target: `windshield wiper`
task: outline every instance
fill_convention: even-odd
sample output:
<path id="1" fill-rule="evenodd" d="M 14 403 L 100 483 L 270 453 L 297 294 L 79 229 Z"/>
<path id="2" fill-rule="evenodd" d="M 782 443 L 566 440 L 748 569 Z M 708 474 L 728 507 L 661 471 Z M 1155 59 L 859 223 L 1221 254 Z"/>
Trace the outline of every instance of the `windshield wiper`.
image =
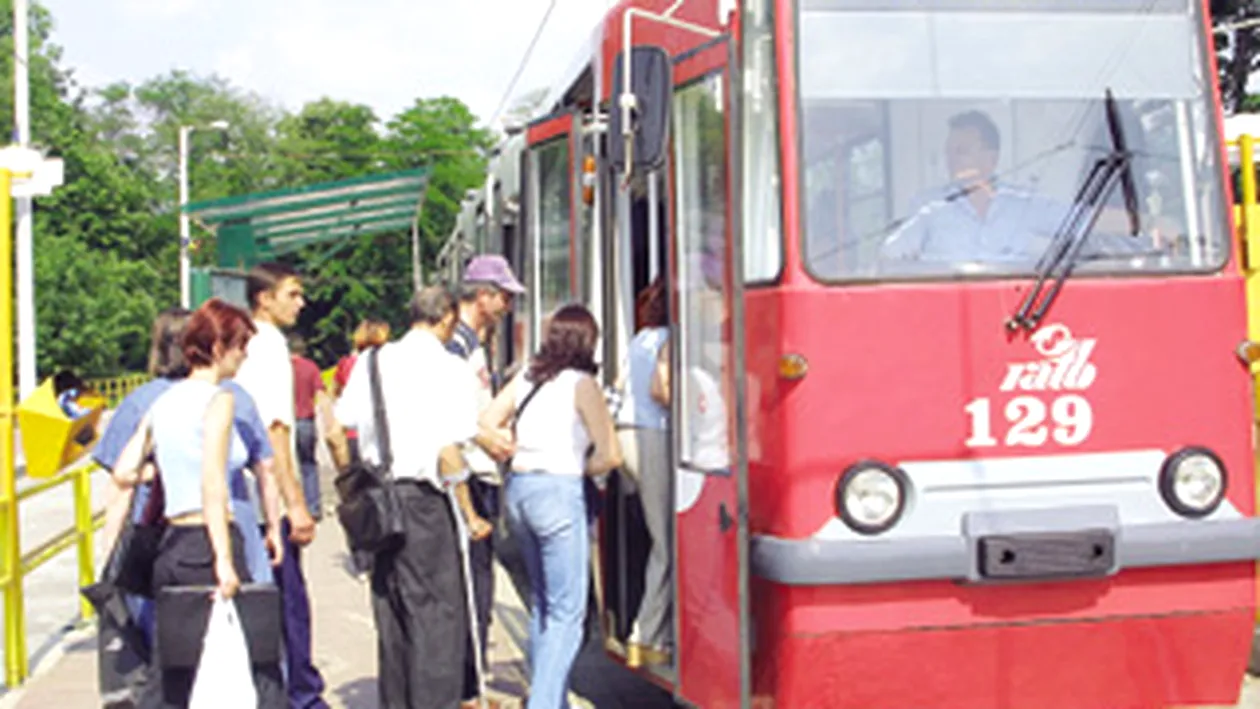
<path id="1" fill-rule="evenodd" d="M 1036 329 L 1080 258 L 1081 251 L 1102 213 L 1108 198 L 1117 184 L 1121 185 L 1131 234 L 1136 237 L 1140 230 L 1137 193 L 1131 165 L 1132 155 L 1127 146 L 1117 104 L 1110 89 L 1105 94 L 1106 117 L 1113 149 L 1095 162 L 1078 191 L 1071 208 L 1046 250 L 1039 259 L 1035 271 L 1037 280 L 1017 311 L 1005 323 L 1011 332 L 1022 328 L 1030 332 Z"/>

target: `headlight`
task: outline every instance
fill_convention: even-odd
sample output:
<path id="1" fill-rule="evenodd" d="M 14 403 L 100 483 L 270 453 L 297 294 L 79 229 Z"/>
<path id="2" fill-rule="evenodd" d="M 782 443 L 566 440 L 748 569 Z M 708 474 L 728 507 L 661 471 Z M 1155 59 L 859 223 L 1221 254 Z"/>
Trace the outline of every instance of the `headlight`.
<path id="1" fill-rule="evenodd" d="M 1225 469 L 1219 458 L 1209 449 L 1198 447 L 1191 447 L 1177 451 L 1166 460 L 1161 470 L 1159 485 L 1161 496 L 1172 510 L 1183 516 L 1194 518 L 1207 516 L 1217 508 L 1224 498 L 1227 486 L 1227 477 Z"/>
<path id="2" fill-rule="evenodd" d="M 869 535 L 882 533 L 893 526 L 899 519 L 905 507 L 908 487 L 907 478 L 901 470 L 878 462 L 864 461 L 851 466 L 841 477 L 836 492 L 836 503 L 839 516 L 847 525 L 859 533 Z"/>

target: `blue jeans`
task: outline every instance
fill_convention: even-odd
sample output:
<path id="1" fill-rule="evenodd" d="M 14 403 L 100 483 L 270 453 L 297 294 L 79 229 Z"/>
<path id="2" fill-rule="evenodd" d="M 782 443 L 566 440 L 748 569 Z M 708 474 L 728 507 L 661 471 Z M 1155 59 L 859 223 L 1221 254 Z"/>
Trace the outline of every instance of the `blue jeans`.
<path id="1" fill-rule="evenodd" d="M 559 709 L 566 707 L 569 676 L 582 642 L 590 579 L 589 574 L 590 547 L 582 477 L 534 473 L 511 473 L 506 484 L 505 505 L 507 524 L 520 549 L 531 584 L 531 613 L 529 652 L 531 675 L 528 709 Z"/>

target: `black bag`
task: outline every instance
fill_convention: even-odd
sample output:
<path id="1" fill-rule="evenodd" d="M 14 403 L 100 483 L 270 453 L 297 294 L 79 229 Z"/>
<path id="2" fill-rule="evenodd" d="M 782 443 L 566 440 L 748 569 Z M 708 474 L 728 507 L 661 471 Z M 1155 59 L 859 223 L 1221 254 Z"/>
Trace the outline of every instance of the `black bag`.
<path id="1" fill-rule="evenodd" d="M 216 586 L 179 586 L 163 588 L 159 593 L 156 602 L 156 629 L 155 645 L 164 669 L 195 669 L 198 665 Z M 282 611 L 279 588 L 271 584 L 243 584 L 233 598 L 243 629 L 251 663 L 255 665 L 269 665 L 279 663 L 281 656 L 281 621 Z"/>
<path id="2" fill-rule="evenodd" d="M 151 651 L 148 638 L 127 605 L 126 594 L 142 595 L 151 594 L 153 570 L 162 529 L 154 524 L 155 508 L 161 508 L 160 487 L 155 483 L 150 486 L 149 501 L 140 520 L 136 519 L 138 489 L 134 492 L 122 528 L 97 582 L 81 589 L 81 594 L 93 605 L 98 617 L 98 681 L 102 704 L 107 709 L 135 708 L 142 688 L 148 680 Z"/>
<path id="3" fill-rule="evenodd" d="M 147 636 L 128 608 L 124 594 L 115 587 L 99 583 L 83 588 L 83 594 L 92 604 L 98 615 L 98 682 L 102 705 L 106 709 L 135 708 L 142 689 L 148 678 L 151 652 Z"/>
<path id="4" fill-rule="evenodd" d="M 83 588 L 81 592 L 92 604 L 103 603 L 115 590 L 152 599 L 153 591 L 153 570 L 165 525 L 161 521 L 162 489 L 158 478 L 149 487 L 149 497 L 140 520 L 136 520 L 136 509 L 139 489 L 134 490 L 125 520 L 97 583 Z"/>
<path id="5" fill-rule="evenodd" d="M 404 539 L 404 531 L 401 508 L 391 475 L 392 457 L 388 424 L 380 380 L 379 361 L 380 347 L 368 353 L 371 394 L 378 448 L 382 462 L 376 466 L 361 458 L 336 478 L 335 485 L 340 501 L 337 510 L 337 515 L 350 547 L 355 551 L 376 553 L 389 550 L 401 545 Z"/>

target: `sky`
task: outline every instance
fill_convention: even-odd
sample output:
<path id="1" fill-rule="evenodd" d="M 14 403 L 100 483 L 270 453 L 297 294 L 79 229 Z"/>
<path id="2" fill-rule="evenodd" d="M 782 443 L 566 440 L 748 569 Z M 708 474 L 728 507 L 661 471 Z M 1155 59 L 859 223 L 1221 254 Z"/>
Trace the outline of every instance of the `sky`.
<path id="1" fill-rule="evenodd" d="M 551 0 L 38 0 L 54 15 L 53 41 L 64 49 L 63 66 L 74 69 L 79 84 L 97 87 L 123 79 L 135 83 L 178 67 L 200 75 L 219 74 L 236 86 L 258 94 L 293 111 L 324 96 L 371 106 L 384 121 L 420 98 L 450 95 L 462 99 L 483 122 L 492 118 Z M 588 40 L 612 0 L 555 0 L 556 6 L 513 94 L 517 96 L 556 83 Z"/>

